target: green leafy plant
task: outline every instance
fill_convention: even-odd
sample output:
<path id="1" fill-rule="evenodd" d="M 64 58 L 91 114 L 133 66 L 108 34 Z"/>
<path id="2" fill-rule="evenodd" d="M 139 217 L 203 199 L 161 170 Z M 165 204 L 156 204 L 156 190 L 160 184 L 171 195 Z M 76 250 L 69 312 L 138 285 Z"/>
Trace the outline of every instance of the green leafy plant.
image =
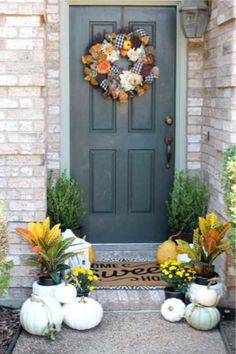
<path id="1" fill-rule="evenodd" d="M 192 267 L 185 262 L 178 261 L 172 260 L 168 260 L 160 265 L 161 275 L 161 279 L 163 280 L 171 287 L 176 291 L 185 292 L 188 290 L 189 285 L 192 281 L 195 272 Z"/>
<path id="2" fill-rule="evenodd" d="M 210 213 L 205 217 L 199 217 L 199 227 L 194 230 L 193 242 L 193 246 L 191 246 L 186 242 L 182 240 L 176 240 L 178 253 L 183 253 L 187 254 L 192 261 L 197 272 L 206 275 L 210 275 L 214 272 L 214 268 L 213 263 L 215 259 L 229 248 L 229 244 L 228 240 L 223 240 L 226 233 L 229 228 L 229 224 L 225 222 L 220 222 L 216 214 L 214 213 Z"/>
<path id="3" fill-rule="evenodd" d="M 179 232 L 180 230 L 184 232 L 191 232 L 197 227 L 198 221 L 198 216 L 206 214 L 209 198 L 209 192 L 206 184 L 202 182 L 198 176 L 190 176 L 184 171 L 175 171 L 173 188 L 170 194 L 170 199 L 167 201 L 168 219 L 170 231 L 175 234 Z"/>
<path id="4" fill-rule="evenodd" d="M 47 192 L 47 214 L 50 218 L 52 226 L 58 224 L 60 224 L 63 231 L 67 229 L 78 230 L 85 216 L 85 209 L 83 197 L 80 187 L 78 183 L 75 179 L 67 177 L 65 169 L 62 174 L 54 181 L 52 176 L 52 172 L 48 175 Z"/>
<path id="5" fill-rule="evenodd" d="M 74 241 L 74 237 L 62 240 L 61 235 L 60 224 L 54 225 L 50 230 L 50 220 L 48 216 L 42 223 L 38 222 L 34 223 L 29 223 L 27 229 L 23 228 L 16 228 L 16 231 L 23 237 L 33 246 L 32 250 L 35 254 L 29 257 L 27 264 L 32 266 L 36 266 L 40 267 L 40 271 L 39 276 L 44 278 L 51 277 L 55 283 L 59 283 L 61 278 L 61 271 L 71 268 L 65 263 L 66 260 L 75 255 L 75 253 L 71 252 L 65 252 L 71 246 Z"/>
<path id="6" fill-rule="evenodd" d="M 13 266 L 13 262 L 11 261 L 7 261 L 5 257 L 8 246 L 8 241 L 7 222 L 4 213 L 3 203 L 0 199 L 0 297 L 4 295 L 10 283 L 10 270 L 11 270 Z"/>
<path id="7" fill-rule="evenodd" d="M 224 197 L 224 201 L 226 206 L 228 219 L 231 226 L 228 238 L 236 260 L 236 145 L 234 145 L 225 150 L 224 154 L 223 171 L 223 179 Z"/>

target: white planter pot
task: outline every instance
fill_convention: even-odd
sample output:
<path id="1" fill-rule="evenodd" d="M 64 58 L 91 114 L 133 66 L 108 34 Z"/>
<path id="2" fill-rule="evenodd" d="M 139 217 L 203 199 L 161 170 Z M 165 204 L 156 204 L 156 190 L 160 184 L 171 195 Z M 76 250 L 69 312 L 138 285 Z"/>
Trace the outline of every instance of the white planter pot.
<path id="1" fill-rule="evenodd" d="M 40 285 L 35 281 L 32 286 L 32 295 L 40 296 L 49 296 L 54 297 L 54 294 L 55 290 L 60 284 L 50 286 Z"/>
<path id="2" fill-rule="evenodd" d="M 200 285 L 195 283 L 191 283 L 190 287 L 187 293 L 187 295 L 192 303 L 193 302 L 194 302 L 196 298 L 196 295 L 199 290 L 203 288 L 207 288 L 208 287 L 204 285 Z M 224 292 L 224 284 L 221 282 L 216 283 L 218 284 L 212 285 L 211 284 L 210 289 L 214 289 L 216 291 L 217 295 L 217 301 L 216 305 L 217 305 L 221 297 L 223 296 Z"/>

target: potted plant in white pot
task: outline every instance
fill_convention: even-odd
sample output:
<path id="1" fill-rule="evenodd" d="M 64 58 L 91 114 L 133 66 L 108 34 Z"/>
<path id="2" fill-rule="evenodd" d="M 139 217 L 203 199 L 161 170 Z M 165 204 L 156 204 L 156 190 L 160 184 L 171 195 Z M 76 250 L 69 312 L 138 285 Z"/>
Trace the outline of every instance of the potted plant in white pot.
<path id="1" fill-rule="evenodd" d="M 178 239 L 176 240 L 177 244 L 177 252 L 187 254 L 191 261 L 189 263 L 193 265 L 196 272 L 194 279 L 195 284 L 191 285 L 189 292 L 190 299 L 193 301 L 197 292 L 202 285 L 206 287 L 212 278 L 216 278 L 219 276 L 215 271 L 215 267 L 214 262 L 218 256 L 227 250 L 230 246 L 228 240 L 223 240 L 224 237 L 229 228 L 229 223 L 219 221 L 217 215 L 214 213 L 210 213 L 205 217 L 199 217 L 199 227 L 194 230 L 193 243 L 192 247 L 185 241 Z M 215 288 L 218 292 L 219 298 L 223 293 L 221 282 L 217 284 L 217 279 L 214 283 Z"/>
<path id="2" fill-rule="evenodd" d="M 23 228 L 16 228 L 16 231 L 31 244 L 33 255 L 29 257 L 27 264 L 33 266 L 37 266 L 39 269 L 37 285 L 42 286 L 55 286 L 61 282 L 62 271 L 70 268 L 66 263 L 65 265 L 66 260 L 75 255 L 73 252 L 66 252 L 68 248 L 72 245 L 74 238 L 70 238 L 65 240 L 62 240 L 61 232 L 59 224 L 50 229 L 50 219 L 46 218 L 43 222 L 29 223 L 27 229 Z"/>

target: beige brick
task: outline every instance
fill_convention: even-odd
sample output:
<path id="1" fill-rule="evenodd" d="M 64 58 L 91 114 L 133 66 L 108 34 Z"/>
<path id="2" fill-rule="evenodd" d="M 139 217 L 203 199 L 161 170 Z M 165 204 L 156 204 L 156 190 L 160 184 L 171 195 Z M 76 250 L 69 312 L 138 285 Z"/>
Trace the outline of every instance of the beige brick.
<path id="1" fill-rule="evenodd" d="M 29 27 L 40 26 L 41 24 L 41 20 L 40 16 L 6 16 L 6 20 L 5 25 L 8 27 Z"/>

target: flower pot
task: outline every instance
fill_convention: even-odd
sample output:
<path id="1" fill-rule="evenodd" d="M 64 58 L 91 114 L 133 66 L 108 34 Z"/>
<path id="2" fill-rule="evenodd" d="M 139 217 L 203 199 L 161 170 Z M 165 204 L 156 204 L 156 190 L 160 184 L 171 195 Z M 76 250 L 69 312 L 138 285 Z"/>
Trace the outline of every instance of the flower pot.
<path id="1" fill-rule="evenodd" d="M 209 284 L 209 280 L 212 278 L 220 277 L 219 276 L 219 274 L 215 272 L 212 273 L 207 275 L 201 274 L 196 274 L 194 277 L 194 283 L 201 285 L 207 286 Z M 216 280 L 212 285 L 216 284 L 217 282 Z"/>
<path id="2" fill-rule="evenodd" d="M 88 297 L 89 293 L 90 292 L 86 290 L 84 291 L 77 290 L 77 297 Z"/>
<path id="3" fill-rule="evenodd" d="M 171 287 L 165 287 L 164 289 L 165 295 L 165 299 L 173 298 L 177 298 L 183 301 L 184 303 L 185 301 L 185 293 L 178 291 Z"/>
<path id="4" fill-rule="evenodd" d="M 54 297 L 54 295 L 56 288 L 61 284 L 48 285 L 50 286 L 45 285 L 41 285 L 37 282 L 39 281 L 35 281 L 32 286 L 32 295 L 39 296 L 50 296 Z"/>
<path id="5" fill-rule="evenodd" d="M 207 285 L 203 285 L 193 282 L 190 286 L 188 291 L 187 294 L 188 297 L 191 302 L 193 302 L 195 301 L 197 292 L 201 289 L 207 287 Z M 216 291 L 217 295 L 217 301 L 216 306 L 224 293 L 224 286 L 222 282 L 216 282 L 215 284 L 210 286 L 210 289 L 212 289 Z"/>
<path id="6" fill-rule="evenodd" d="M 40 277 L 38 281 L 38 284 L 44 286 L 54 286 L 58 284 L 59 283 L 57 283 L 50 277 Z"/>
<path id="7" fill-rule="evenodd" d="M 83 239 L 85 235 L 84 232 L 84 228 L 83 227 L 79 227 L 79 228 L 75 230 L 73 229 L 72 231 L 76 237 L 81 238 Z"/>

